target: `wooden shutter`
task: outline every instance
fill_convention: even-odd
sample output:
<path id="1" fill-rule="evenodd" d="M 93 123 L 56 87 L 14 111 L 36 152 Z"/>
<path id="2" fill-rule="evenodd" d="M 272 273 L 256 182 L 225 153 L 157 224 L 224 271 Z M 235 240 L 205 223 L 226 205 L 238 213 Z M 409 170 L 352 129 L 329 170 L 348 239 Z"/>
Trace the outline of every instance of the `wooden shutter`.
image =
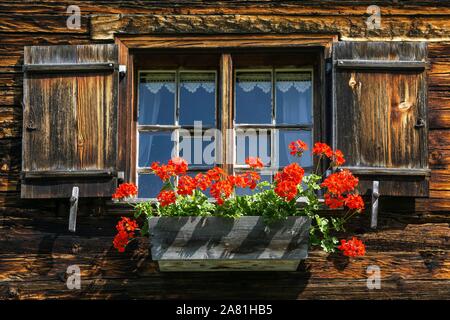
<path id="1" fill-rule="evenodd" d="M 344 152 L 347 160 L 346 165 L 356 174 L 360 176 L 362 193 L 371 188 L 371 181 L 380 180 L 380 194 L 396 196 L 428 196 L 428 179 L 429 173 L 427 151 L 427 97 L 426 72 L 427 46 L 425 42 L 338 42 L 333 45 L 333 145 Z"/>
<path id="2" fill-rule="evenodd" d="M 70 197 L 73 186 L 79 186 L 79 197 L 92 197 L 111 196 L 116 184 L 117 121 L 118 55 L 117 45 L 112 44 L 92 45 L 37 46 L 25 47 L 24 55 L 23 140 L 22 175 L 21 194 L 23 198 L 49 198 Z"/>

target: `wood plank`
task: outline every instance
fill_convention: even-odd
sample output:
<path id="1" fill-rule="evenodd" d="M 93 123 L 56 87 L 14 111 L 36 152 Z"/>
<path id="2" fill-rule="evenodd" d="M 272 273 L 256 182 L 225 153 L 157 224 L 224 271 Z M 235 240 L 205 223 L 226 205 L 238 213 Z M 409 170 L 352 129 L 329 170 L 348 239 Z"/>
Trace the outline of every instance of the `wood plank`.
<path id="1" fill-rule="evenodd" d="M 233 174 L 234 152 L 230 146 L 233 145 L 233 137 L 228 135 L 233 127 L 234 111 L 232 94 L 234 77 L 232 56 L 229 54 L 222 54 L 220 60 L 220 70 L 221 74 L 220 85 L 220 102 L 221 110 L 220 119 L 221 123 L 220 127 L 222 131 L 221 151 L 221 155 L 220 155 L 223 168 L 227 174 Z"/>
<path id="2" fill-rule="evenodd" d="M 91 15 L 91 35 L 93 39 L 100 40 L 114 39 L 114 34 L 182 33 L 201 33 L 205 34 L 220 33 L 312 33 L 339 34 L 344 37 L 360 38 L 374 37 L 391 39 L 395 37 L 418 38 L 425 38 L 436 37 L 449 38 L 450 22 L 446 19 L 428 19 L 426 26 L 415 22 L 412 17 L 384 17 L 383 22 L 388 28 L 368 30 L 364 19 L 360 17 L 352 18 L 343 15 L 330 17 L 318 16 L 304 16 L 300 19 L 297 17 L 281 15 L 276 16 L 270 15 L 237 15 L 233 14 L 221 15 L 138 15 L 123 14 L 112 14 L 108 15 Z"/>
<path id="3" fill-rule="evenodd" d="M 387 70 L 424 70 L 427 64 L 425 61 L 394 61 L 372 60 L 357 60 L 339 59 L 335 62 L 336 68 L 341 69 L 364 70 L 380 70 L 378 71 Z"/>
<path id="4" fill-rule="evenodd" d="M 115 63 L 65 63 L 51 64 L 47 63 L 45 64 L 23 64 L 23 72 L 44 73 L 54 73 L 52 72 L 60 73 L 83 72 L 97 72 L 106 71 L 104 72 L 112 71 L 119 68 Z"/>
<path id="5" fill-rule="evenodd" d="M 271 259 L 269 260 L 164 260 L 158 261 L 158 267 L 160 272 L 219 272 L 227 271 L 236 272 L 243 272 L 280 271 L 285 272 L 292 271 L 296 271 L 299 265 L 300 261 L 292 260 L 283 260 Z"/>
<path id="6" fill-rule="evenodd" d="M 67 24 L 68 15 L 64 13 L 64 14 L 56 15 L 55 14 L 49 15 L 41 15 L 37 16 L 33 15 L 22 15 L 16 12 L 14 15 L 8 14 L 0 14 L 0 20 L 2 21 L 2 25 L 0 25 L 0 32 L 5 33 L 9 32 L 14 33 L 21 32 L 25 33 L 29 32 L 52 33 L 81 34 L 86 34 L 89 32 L 88 27 L 88 17 L 81 15 L 80 29 L 68 29 Z"/>
<path id="7" fill-rule="evenodd" d="M 302 260 L 307 256 L 310 220 L 305 217 L 290 217 L 286 220 L 266 226 L 261 217 L 255 217 L 247 216 L 236 220 L 218 217 L 179 217 L 157 217 L 149 218 L 149 229 L 152 257 L 156 260 L 190 260 L 207 259 L 215 260 L 219 259 L 246 260 L 271 259 Z"/>

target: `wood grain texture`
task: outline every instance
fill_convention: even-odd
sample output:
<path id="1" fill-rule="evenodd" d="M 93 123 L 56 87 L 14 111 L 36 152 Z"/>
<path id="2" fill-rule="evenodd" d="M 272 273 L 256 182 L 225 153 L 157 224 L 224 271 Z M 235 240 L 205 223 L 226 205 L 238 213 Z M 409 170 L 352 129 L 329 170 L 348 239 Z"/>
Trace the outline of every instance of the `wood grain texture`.
<path id="1" fill-rule="evenodd" d="M 424 70 L 404 70 L 390 69 L 381 62 L 425 62 L 427 57 L 426 43 L 381 43 L 339 42 L 334 45 L 333 59 L 335 64 L 334 80 L 335 90 L 333 96 L 334 110 L 334 145 L 347 155 L 345 166 L 375 168 L 374 174 L 382 168 L 417 169 L 428 169 L 427 128 L 426 118 L 427 114 L 427 88 Z M 427 183 L 418 181 L 414 183 L 404 184 L 407 188 L 404 195 L 414 196 L 414 189 L 417 189 L 417 196 L 426 196 Z M 393 184 L 390 188 L 384 187 L 382 195 L 399 195 L 399 185 Z M 338 68 L 339 62 L 348 60 L 362 62 L 356 67 L 352 64 L 345 68 Z M 369 69 L 361 68 L 365 61 L 376 61 L 377 67 L 372 63 Z M 423 128 L 417 128 L 416 124 L 422 118 L 424 122 Z M 398 177 L 399 182 L 404 178 Z"/>
<path id="2" fill-rule="evenodd" d="M 299 1 L 282 2 L 273 0 L 239 1 L 179 0 L 161 1 L 78 1 L 83 17 L 82 32 L 65 29 L 66 8 L 74 2 L 69 0 L 29 2 L 6 0 L 0 3 L 1 21 L 7 22 L 0 37 L 0 72 L 14 77 L 0 76 L 0 108 L 8 108 L 3 112 L 5 133 L 0 139 L 0 208 L 0 228 L 0 297 L 8 299 L 130 298 L 139 299 L 186 298 L 223 298 L 336 299 L 450 299 L 448 236 L 449 230 L 450 195 L 442 175 L 450 171 L 450 124 L 442 110 L 450 109 L 450 88 L 448 84 L 450 45 L 448 38 L 450 9 L 448 1 L 421 0 L 417 2 L 402 0 L 388 2 L 379 0 L 364 2 L 351 0 Z M 221 15 L 228 15 L 222 23 L 232 22 L 230 27 L 220 28 L 220 23 L 211 29 L 220 32 L 237 28 L 238 15 L 244 16 L 242 30 L 277 30 L 281 32 L 311 29 L 303 36 L 314 40 L 320 30 L 336 29 L 332 35 L 344 40 L 428 40 L 430 67 L 428 71 L 430 126 L 428 155 L 430 168 L 436 170 L 436 190 L 430 189 L 431 198 L 382 198 L 381 208 L 390 201 L 390 211 L 384 209 L 380 212 L 379 229 L 375 232 L 370 230 L 368 220 L 358 219 L 343 237 L 356 234 L 364 240 L 368 249 L 367 257 L 360 259 L 350 259 L 313 251 L 297 272 L 251 274 L 210 273 L 160 274 L 148 255 L 148 239 L 138 239 L 122 256 L 112 249 L 114 226 L 122 212 L 115 208 L 109 209 L 107 217 L 97 215 L 93 203 L 82 203 L 76 235 L 67 233 L 67 217 L 57 217 L 53 201 L 20 200 L 21 122 L 11 108 L 21 110 L 22 94 L 21 84 L 24 45 L 84 44 L 98 42 L 91 39 L 89 28 L 90 14 L 158 14 L 157 22 L 167 18 L 158 28 L 170 31 L 172 22 L 208 20 L 208 15 L 216 15 L 208 21 L 217 21 Z M 378 32 L 367 31 L 363 23 L 367 18 L 366 9 L 371 3 L 382 7 L 382 30 Z M 67 267 L 72 264 L 80 265 L 83 278 L 82 290 L 68 290 L 65 283 Z M 368 290 L 366 286 L 366 268 L 370 265 L 381 266 L 382 290 Z M 102 34 L 109 37 L 108 18 L 97 25 Z M 172 30 L 204 30 L 193 22 L 192 26 L 174 26 Z M 112 27 L 124 28 L 120 19 L 110 22 Z M 150 32 L 154 27 L 148 29 L 131 24 L 134 30 Z M 316 17 L 320 17 L 316 29 L 313 25 Z M 293 19 L 297 20 L 291 28 L 288 24 Z M 256 21 L 254 26 L 248 25 L 248 21 Z M 292 18 L 283 23 L 284 16 Z M 200 17 L 190 19 L 184 15 Z"/>
<path id="3" fill-rule="evenodd" d="M 267 226 L 261 217 L 246 216 L 236 220 L 218 217 L 157 217 L 149 218 L 149 231 L 152 256 L 154 260 L 233 260 L 269 260 L 273 259 L 300 260 L 307 257 L 307 250 L 311 220 L 305 217 L 290 217 L 285 220 Z"/>
<path id="4" fill-rule="evenodd" d="M 114 170 L 116 166 L 117 133 L 117 86 L 118 76 L 117 71 L 107 70 L 101 73 L 97 71 L 86 73 L 42 73 L 26 72 L 24 82 L 24 113 L 23 158 L 22 167 L 23 171 L 76 170 L 94 170 L 105 169 Z M 109 63 L 117 64 L 117 49 L 115 45 L 99 45 L 81 46 L 34 46 L 25 48 L 25 65 Z M 42 197 L 42 195 L 52 196 L 51 188 L 57 188 L 56 184 L 47 184 L 43 193 L 39 194 L 39 186 L 44 187 L 44 183 L 33 182 L 33 186 L 22 188 L 22 197 Z M 106 191 L 97 190 L 94 195 L 107 195 L 111 189 L 111 185 Z M 55 196 L 61 196 L 60 190 L 55 189 Z M 87 190 L 80 190 L 80 194 L 87 196 Z"/>
<path id="5" fill-rule="evenodd" d="M 385 298 L 449 299 L 450 274 L 448 243 L 448 216 L 436 216 L 417 218 L 420 224 L 415 223 L 410 211 L 399 214 L 382 211 L 380 215 L 380 228 L 375 232 L 370 230 L 368 215 L 362 216 L 348 228 L 348 234 L 355 233 L 367 244 L 367 255 L 363 258 L 350 259 L 334 254 L 326 254 L 318 250 L 311 250 L 308 259 L 301 263 L 297 272 L 282 272 L 240 273 L 218 272 L 205 273 L 191 272 L 165 274 L 158 272 L 157 266 L 149 255 L 148 238 L 140 238 L 130 245 L 124 254 L 119 253 L 110 245 L 114 235 L 114 226 L 118 218 L 82 215 L 78 220 L 77 234 L 68 234 L 66 217 L 55 217 L 51 211 L 40 211 L 40 216 L 27 212 L 16 213 L 3 211 L 0 217 L 0 274 L 0 298 L 5 299 L 34 299 L 57 298 L 97 299 L 108 298 L 160 299 L 193 298 L 222 299 L 266 298 L 285 299 L 377 299 Z M 65 284 L 67 266 L 77 264 L 81 268 L 82 290 L 68 290 Z M 369 290 L 366 285 L 367 269 L 369 265 L 377 265 L 381 268 L 382 286 L 380 290 Z"/>

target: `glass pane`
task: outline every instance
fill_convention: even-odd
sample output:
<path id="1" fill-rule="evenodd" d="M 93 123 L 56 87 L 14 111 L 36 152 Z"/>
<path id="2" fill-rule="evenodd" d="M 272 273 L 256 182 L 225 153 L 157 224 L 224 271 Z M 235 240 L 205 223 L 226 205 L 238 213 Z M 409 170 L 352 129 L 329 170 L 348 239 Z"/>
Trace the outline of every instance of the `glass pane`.
<path id="1" fill-rule="evenodd" d="M 241 195 L 239 196 L 246 195 L 250 195 L 257 192 L 260 192 L 258 188 L 256 188 L 253 190 L 252 190 L 249 188 L 239 188 L 239 187 L 235 189 L 236 195 Z M 261 182 L 266 181 L 270 183 L 272 180 L 271 174 L 261 174 L 261 179 L 258 181 Z M 242 173 L 244 172 L 237 172 L 237 174 Z"/>
<path id="2" fill-rule="evenodd" d="M 276 72 L 276 124 L 312 124 L 312 84 L 311 73 L 307 72 Z"/>
<path id="3" fill-rule="evenodd" d="M 311 149 L 312 149 L 312 131 L 294 130 L 278 130 L 278 146 L 279 152 L 277 153 L 278 157 L 278 166 L 283 167 L 293 162 L 299 163 L 305 170 L 305 172 L 312 168 L 313 165 Z M 290 155 L 290 150 L 288 146 L 290 142 L 298 140 L 299 139 L 303 141 L 308 145 L 308 150 L 304 152 L 301 158 L 294 156 Z"/>
<path id="4" fill-rule="evenodd" d="M 174 124 L 175 112 L 175 73 L 145 73 L 140 75 L 139 94 L 139 102 L 138 123 L 141 125 L 153 125 L 157 124 L 162 125 L 167 125 Z"/>
<path id="5" fill-rule="evenodd" d="M 159 177 L 153 174 L 139 174 L 138 177 L 138 198 L 156 198 L 156 197 L 159 193 L 162 187 L 163 183 Z"/>
<path id="6" fill-rule="evenodd" d="M 272 119 L 272 89 L 271 72 L 265 72 L 251 73 L 249 72 L 237 72 L 236 76 L 235 95 L 235 107 L 236 115 L 235 119 L 236 123 L 257 124 L 270 124 Z"/>
<path id="7" fill-rule="evenodd" d="M 183 72 L 180 75 L 180 108 L 179 121 L 180 125 L 194 125 L 194 121 L 202 121 L 203 125 L 215 126 L 216 85 L 215 73 L 211 72 L 204 73 L 196 72 L 191 73 Z"/>
<path id="8" fill-rule="evenodd" d="M 141 168 L 145 167 L 149 167 L 154 161 L 158 161 L 164 163 L 168 161 L 172 156 L 172 152 L 174 144 L 171 138 L 171 132 L 139 132 L 139 157 L 138 166 Z"/>
<path id="9" fill-rule="evenodd" d="M 245 164 L 245 160 L 249 157 L 259 157 L 266 166 L 270 165 L 271 149 L 271 143 L 270 130 L 261 129 L 257 131 L 254 129 L 248 129 L 246 130 L 236 130 L 236 164 Z"/>
<path id="10" fill-rule="evenodd" d="M 208 134 L 200 135 L 194 135 L 188 132 L 180 132 L 180 136 L 179 151 L 180 157 L 184 158 L 188 163 L 190 167 L 210 165 L 213 166 L 215 163 L 215 140 L 213 136 Z"/>

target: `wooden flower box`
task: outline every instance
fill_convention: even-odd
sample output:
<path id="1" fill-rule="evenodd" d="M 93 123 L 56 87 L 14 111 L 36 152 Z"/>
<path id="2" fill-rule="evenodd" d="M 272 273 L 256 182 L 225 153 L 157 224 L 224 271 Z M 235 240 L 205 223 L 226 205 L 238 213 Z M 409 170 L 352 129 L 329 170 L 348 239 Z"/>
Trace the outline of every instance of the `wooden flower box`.
<path id="1" fill-rule="evenodd" d="M 238 219 L 234 219 L 219 217 L 155 217 L 149 218 L 149 230 L 152 259 L 158 262 L 160 271 L 286 271 L 296 271 L 300 260 L 307 258 L 309 238 L 309 232 L 311 221 L 308 217 L 292 217 L 267 225 L 260 216 L 246 216 Z"/>

